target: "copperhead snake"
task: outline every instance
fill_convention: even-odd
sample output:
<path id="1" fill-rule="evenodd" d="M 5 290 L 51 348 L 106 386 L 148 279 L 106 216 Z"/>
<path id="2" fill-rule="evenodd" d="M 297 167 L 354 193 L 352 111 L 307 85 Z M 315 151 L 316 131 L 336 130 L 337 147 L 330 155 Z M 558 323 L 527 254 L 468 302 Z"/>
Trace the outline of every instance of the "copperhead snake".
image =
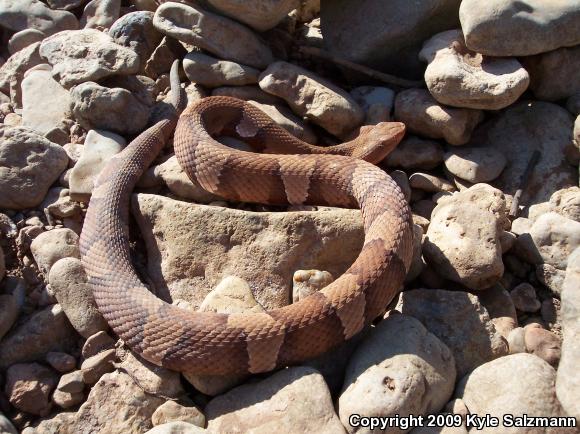
<path id="1" fill-rule="evenodd" d="M 209 97 L 191 105 L 178 117 L 185 100 L 178 78 L 177 61 L 171 69 L 172 110 L 168 111 L 152 126 L 136 138 L 107 164 L 96 180 L 80 240 L 81 258 L 98 308 L 115 333 L 135 351 L 151 362 L 176 371 L 212 375 L 264 372 L 317 356 L 353 336 L 383 312 L 401 287 L 412 258 L 412 227 L 411 214 L 400 188 L 385 172 L 371 163 L 381 161 L 397 144 L 405 133 L 402 123 L 382 123 L 373 127 L 365 127 L 356 139 L 333 147 L 323 148 L 306 144 L 279 127 L 265 114 L 247 102 L 227 97 Z M 130 196 L 137 181 L 174 133 L 175 154 L 186 173 L 209 191 L 230 200 L 274 204 L 306 204 L 361 208 L 365 234 L 362 250 L 352 266 L 327 287 L 299 302 L 263 313 L 225 314 L 187 311 L 160 300 L 141 282 L 131 263 L 128 228 Z M 211 137 L 219 134 L 237 136 L 263 154 L 236 150 L 222 145 Z"/>

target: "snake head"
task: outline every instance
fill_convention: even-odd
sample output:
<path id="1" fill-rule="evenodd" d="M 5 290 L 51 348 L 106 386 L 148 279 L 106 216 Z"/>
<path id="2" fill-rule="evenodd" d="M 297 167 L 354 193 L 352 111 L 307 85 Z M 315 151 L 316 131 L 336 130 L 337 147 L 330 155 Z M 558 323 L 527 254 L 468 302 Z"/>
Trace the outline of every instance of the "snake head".
<path id="1" fill-rule="evenodd" d="M 383 122 L 370 126 L 364 126 L 360 127 L 358 138 L 354 139 L 358 144 L 355 148 L 352 156 L 356 158 L 362 159 L 371 163 L 376 164 L 383 160 L 397 146 L 404 136 L 405 132 L 405 125 L 400 122 Z"/>

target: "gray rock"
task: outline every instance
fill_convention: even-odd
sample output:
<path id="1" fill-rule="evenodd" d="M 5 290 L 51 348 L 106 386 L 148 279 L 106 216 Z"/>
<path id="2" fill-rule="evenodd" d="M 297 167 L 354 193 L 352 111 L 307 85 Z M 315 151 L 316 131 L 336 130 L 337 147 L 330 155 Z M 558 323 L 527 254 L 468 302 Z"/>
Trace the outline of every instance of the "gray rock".
<path id="1" fill-rule="evenodd" d="M 306 118 L 319 125 L 331 133 L 339 137 L 344 136 L 362 124 L 364 117 L 364 112 L 348 93 L 321 77 L 307 70 L 290 63 L 280 61 L 272 64 L 261 74 L 259 84 L 260 88 L 269 93 L 282 98 L 287 102 L 295 113 Z"/>
<path id="2" fill-rule="evenodd" d="M 0 171 L 0 189 L 3 193 L 0 197 L 0 208 L 17 209 L 23 209 L 40 205 L 52 183 L 56 181 L 67 165 L 68 157 L 65 151 L 59 146 L 27 129 L 21 128 L 10 128 L 2 127 L 0 131 L 0 167 L 9 169 Z"/>
<path id="3" fill-rule="evenodd" d="M 458 18 L 459 0 L 435 0 L 423 1 L 410 7 L 408 1 L 400 0 L 385 2 L 381 0 L 365 0 L 361 2 L 352 2 L 348 0 L 321 0 L 321 17 L 322 33 L 325 46 L 335 55 L 392 73 L 407 77 L 421 78 L 424 68 L 417 56 L 423 42 L 433 35 L 442 31 L 458 27 Z"/>
<path id="4" fill-rule="evenodd" d="M 86 29 L 91 28 L 102 30 L 106 30 L 110 28 L 115 21 L 119 18 L 121 6 L 121 0 L 91 0 L 85 7 L 80 21 L 81 27 Z"/>
<path id="5" fill-rule="evenodd" d="M 262 90 L 257 86 L 226 86 L 212 89 L 211 96 L 229 96 L 247 101 L 252 100 L 263 104 L 274 105 L 278 105 L 283 104 L 283 100 L 267 93 Z"/>
<path id="6" fill-rule="evenodd" d="M 575 1 L 553 2 L 548 2 L 533 0 L 493 0 L 482 2 L 475 0 L 464 0 L 461 4 L 459 15 L 467 46 L 472 50 L 490 56 L 526 56 L 553 50 L 560 47 L 580 44 L 580 30 L 576 24 L 580 18 L 580 11 Z"/>
<path id="7" fill-rule="evenodd" d="M 52 401 L 61 408 L 66 409 L 73 407 L 79 404 L 84 401 L 85 396 L 83 392 L 76 393 L 64 392 L 57 389 L 52 395 Z"/>
<path id="8" fill-rule="evenodd" d="M 79 240 L 79 236 L 71 230 L 66 228 L 59 228 L 44 232 L 37 236 L 32 242 L 30 248 L 35 261 L 40 271 L 48 277 L 51 267 L 58 261 L 63 258 L 75 258 L 80 259 Z"/>
<path id="9" fill-rule="evenodd" d="M 42 31 L 31 28 L 29 28 L 20 31 L 11 36 L 8 42 L 8 52 L 12 55 L 21 50 L 35 43 L 43 40 L 46 36 Z"/>
<path id="10" fill-rule="evenodd" d="M 260 71 L 254 68 L 230 61 L 222 60 L 207 55 L 200 52 L 192 51 L 186 55 L 183 61 L 183 68 L 188 79 L 193 82 L 211 88 L 226 85 L 238 86 L 257 83 Z"/>
<path id="11" fill-rule="evenodd" d="M 425 43 L 419 55 L 421 59 L 428 63 L 425 73 L 425 80 L 430 93 L 439 103 L 457 107 L 488 110 L 497 110 L 507 107 L 516 101 L 528 87 L 530 80 L 529 74 L 516 59 L 508 58 L 495 58 L 481 55 L 468 49 L 465 45 L 463 35 L 460 30 L 452 30 L 435 35 Z"/>
<path id="12" fill-rule="evenodd" d="M 488 182 L 498 178 L 505 167 L 507 163 L 506 159 L 500 151 L 494 148 L 486 147 L 458 147 L 452 149 L 444 155 L 445 164 L 445 168 L 454 175 L 464 180 L 474 183 Z"/>
<path id="13" fill-rule="evenodd" d="M 84 383 L 88 385 L 93 385 L 105 374 L 113 371 L 114 369 L 113 363 L 116 358 L 116 353 L 114 349 L 110 349 L 97 354 L 83 361 L 80 369 Z"/>
<path id="14" fill-rule="evenodd" d="M 73 31 L 64 31 L 43 40 L 40 47 L 40 53 L 53 67 L 53 76 L 66 88 L 88 81 L 98 80 L 113 75 L 129 75 L 138 72 L 140 65 L 139 56 L 133 50 L 114 43 L 111 37 L 104 33 L 94 29 L 85 29 Z M 82 57 L 77 53 L 83 53 Z"/>
<path id="15" fill-rule="evenodd" d="M 510 295 L 514 305 L 519 311 L 524 312 L 529 312 L 531 313 L 536 312 L 541 308 L 541 304 L 537 297 L 535 288 L 530 284 L 525 282 L 518 285 L 511 291 Z"/>
<path id="16" fill-rule="evenodd" d="M 29 28 L 35 29 L 41 31 L 45 34 L 50 35 L 66 30 L 73 30 L 78 29 L 79 23 L 75 16 L 69 12 L 52 10 L 39 0 L 0 0 L 0 25 L 10 30 L 17 32 Z"/>
<path id="17" fill-rule="evenodd" d="M 8 418 L 1 413 L 0 414 L 0 433 L 3 434 L 18 434 L 18 432 L 14 426 Z"/>
<path id="18" fill-rule="evenodd" d="M 424 415 L 434 413 L 442 409 L 453 393 L 456 375 L 454 359 L 450 349 L 430 332 L 417 320 L 409 316 L 394 314 L 380 322 L 361 343 L 351 358 L 347 368 L 343 390 L 338 401 L 338 412 L 342 422 L 350 433 L 371 433 L 370 428 L 354 428 L 349 423 L 349 417 L 353 414 L 377 417 L 388 417 L 400 414 Z"/>
<path id="19" fill-rule="evenodd" d="M 176 39 L 196 46 L 220 58 L 237 62 L 257 68 L 264 68 L 273 61 L 273 56 L 267 45 L 250 29 L 230 19 L 184 4 L 169 2 L 163 4 L 156 10 L 153 22 L 156 28 L 161 32 Z"/>
<path id="20" fill-rule="evenodd" d="M 35 415 L 42 416 L 48 415 L 51 407 L 50 396 L 57 384 L 58 380 L 57 374 L 49 368 L 37 363 L 31 363 L 27 364 L 15 364 L 9 367 L 6 371 L 6 377 L 5 392 L 11 404 L 19 410 Z"/>
<path id="21" fill-rule="evenodd" d="M 0 294 L 0 342 L 10 329 L 17 319 L 24 304 L 25 298 L 26 284 L 24 280 L 19 278 L 9 277 L 3 282 L 4 292 L 6 293 Z"/>
<path id="22" fill-rule="evenodd" d="M 73 10 L 81 6 L 89 0 L 46 0 L 51 9 L 64 10 Z"/>
<path id="23" fill-rule="evenodd" d="M 409 89 L 399 93 L 395 100 L 395 119 L 404 123 L 410 132 L 429 138 L 442 138 L 452 145 L 463 145 L 469 141 L 472 131 L 483 119 L 483 113 L 479 110 L 460 108 L 453 108 L 440 105 L 431 95 L 428 91 L 421 89 Z"/>
<path id="24" fill-rule="evenodd" d="M 21 83 L 26 72 L 34 66 L 45 63 L 39 53 L 40 42 L 32 44 L 9 57 L 7 61 L 0 67 L 0 91 L 9 96 L 12 103 L 21 106 L 22 98 Z"/>
<path id="25" fill-rule="evenodd" d="M 78 393 L 83 391 L 85 386 L 83 380 L 82 371 L 77 370 L 66 374 L 62 375 L 57 385 L 57 389 L 63 392 L 74 393 Z"/>
<path id="26" fill-rule="evenodd" d="M 46 354 L 46 362 L 57 371 L 61 373 L 71 372 L 76 366 L 76 359 L 69 354 L 61 352 L 50 352 Z"/>
<path id="27" fill-rule="evenodd" d="M 433 169 L 443 162 L 444 151 L 442 147 L 438 142 L 431 140 L 427 140 L 411 135 L 407 135 L 391 153 L 383 160 L 382 165 L 389 167 L 401 167 L 405 169 L 422 169 L 424 170 Z"/>
<path id="28" fill-rule="evenodd" d="M 366 86 L 361 86 L 351 90 L 351 95 L 358 104 L 359 104 L 366 114 L 364 124 L 367 125 L 375 125 L 381 122 L 386 122 L 391 121 L 391 113 L 394 103 L 395 92 L 391 89 L 386 87 Z"/>
<path id="29" fill-rule="evenodd" d="M 416 189 L 429 192 L 451 192 L 457 189 L 448 181 L 440 177 L 424 173 L 417 172 L 412 174 L 409 178 L 410 186 Z"/>
<path id="30" fill-rule="evenodd" d="M 115 342 L 108 334 L 103 331 L 100 331 L 89 337 L 84 344 L 82 348 L 82 356 L 86 359 L 101 352 L 105 350 L 112 349 L 115 347 Z"/>
<path id="31" fill-rule="evenodd" d="M 248 25 L 258 31 L 261 32 L 268 30 L 276 26 L 290 11 L 299 7 L 299 0 L 269 0 L 265 1 L 261 0 L 208 0 L 208 3 L 212 6 L 219 12 L 236 20 Z"/>
<path id="32" fill-rule="evenodd" d="M 475 295 L 465 292 L 434 289 L 417 289 L 401 293 L 398 309 L 403 313 L 414 317 L 421 321 L 427 329 L 447 345 L 452 352 L 456 363 L 457 374 L 459 378 L 478 366 L 484 363 L 507 354 L 508 350 L 507 342 L 496 330 L 487 311 L 481 304 Z M 463 325 L 458 329 L 457 324 Z"/>

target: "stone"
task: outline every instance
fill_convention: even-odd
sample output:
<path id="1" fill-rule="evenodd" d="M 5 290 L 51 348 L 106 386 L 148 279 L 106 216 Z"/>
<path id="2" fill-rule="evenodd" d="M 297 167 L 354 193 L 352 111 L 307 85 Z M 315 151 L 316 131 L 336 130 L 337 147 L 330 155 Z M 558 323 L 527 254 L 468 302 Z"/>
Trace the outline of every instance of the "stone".
<path id="1" fill-rule="evenodd" d="M 575 186 L 559 190 L 553 193 L 549 200 L 550 210 L 555 212 L 569 219 L 580 222 L 580 187 L 576 186 Z"/>
<path id="2" fill-rule="evenodd" d="M 389 175 L 397 184 L 401 190 L 404 196 L 406 201 L 409 202 L 412 194 L 412 191 L 407 174 L 401 170 L 394 170 L 389 173 Z"/>
<path id="3" fill-rule="evenodd" d="M 344 433 L 344 429 L 334 411 L 331 395 L 320 373 L 310 367 L 292 367 L 275 373 L 264 379 L 252 384 L 245 384 L 211 400 L 205 409 L 209 432 L 221 432 L 228 431 L 234 426 L 241 432 L 257 431 L 270 432 L 274 431 L 289 432 Z"/>
<path id="4" fill-rule="evenodd" d="M 78 163 L 73 167 L 70 177 L 70 194 L 72 199 L 78 201 L 87 202 L 91 195 L 95 181 L 98 175 L 112 157 L 121 151 L 126 145 L 126 140 L 121 136 L 112 132 L 103 130 L 90 130 L 87 135 Z"/>
<path id="5" fill-rule="evenodd" d="M 275 105 L 279 106 L 283 104 L 283 100 L 273 95 L 266 93 L 257 86 L 250 85 L 248 86 L 228 86 L 212 89 L 211 96 L 229 96 L 247 101 L 252 101 L 269 105 Z"/>
<path id="6" fill-rule="evenodd" d="M 517 327 L 512 330 L 508 335 L 506 339 L 508 343 L 509 347 L 509 354 L 526 353 L 525 340 L 525 331 L 523 327 Z"/>
<path id="7" fill-rule="evenodd" d="M 269 93 L 282 98 L 286 101 L 295 113 L 308 119 L 338 137 L 344 137 L 357 127 L 361 125 L 364 119 L 364 112 L 348 93 L 326 80 L 307 70 L 290 63 L 280 61 L 272 64 L 260 75 L 259 87 Z"/>
<path id="8" fill-rule="evenodd" d="M 45 63 L 39 54 L 40 42 L 34 43 L 10 56 L 6 62 L 0 68 L 0 91 L 10 96 L 10 101 L 20 107 L 22 103 L 22 96 L 21 83 L 26 72 L 35 66 Z"/>
<path id="9" fill-rule="evenodd" d="M 465 146 L 452 149 L 444 155 L 445 168 L 454 175 L 464 180 L 474 183 L 479 183 L 492 181 L 498 177 L 506 166 L 507 161 L 503 154 L 496 149 L 488 147 L 476 147 L 474 148 Z"/>
<path id="10" fill-rule="evenodd" d="M 32 28 L 28 28 L 17 32 L 11 36 L 8 42 L 8 52 L 12 55 L 21 50 L 35 43 L 43 40 L 47 36 L 42 32 Z"/>
<path id="11" fill-rule="evenodd" d="M 172 2 L 167 2 L 158 7 L 154 15 L 153 23 L 160 32 L 186 43 L 194 45 L 222 59 L 237 62 L 257 68 L 263 68 L 273 62 L 273 56 L 271 51 L 265 43 L 250 29 L 232 20 L 189 5 Z"/>
<path id="12" fill-rule="evenodd" d="M 513 415 L 513 417 L 521 417 L 525 414 L 537 417 L 542 416 L 548 417 L 563 416 L 563 411 L 556 397 L 555 388 L 556 371 L 547 363 L 538 357 L 526 353 L 514 354 L 491 361 L 479 366 L 472 372 L 460 381 L 456 390 L 456 396 L 464 401 L 471 414 L 488 414 L 493 417 L 499 418 L 500 425 L 504 415 Z M 559 428 L 551 429 L 531 428 L 514 428 L 510 431 L 515 433 L 524 432 L 536 434 L 546 433 L 555 434 L 562 432 Z M 489 426 L 484 426 L 478 433 L 490 434 L 497 432 L 496 428 Z"/>
<path id="13" fill-rule="evenodd" d="M 89 0 L 48 0 L 47 2 L 51 9 L 60 10 L 73 10 L 81 6 Z"/>
<path id="14" fill-rule="evenodd" d="M 34 207 L 40 204 L 52 183 L 56 181 L 67 165 L 68 159 L 65 151 L 59 146 L 39 135 L 25 128 L 5 128 L 0 128 L 0 189 L 3 193 L 0 197 L 0 208 L 17 209 L 22 209 Z"/>
<path id="15" fill-rule="evenodd" d="M 56 386 L 58 381 L 57 376 L 51 369 L 37 363 L 32 363 L 28 364 L 15 364 L 9 367 L 6 371 L 6 378 L 5 391 L 11 404 L 19 410 L 35 415 L 42 416 L 47 416 L 50 411 L 50 394 Z"/>
<path id="16" fill-rule="evenodd" d="M 430 0 L 419 3 L 410 8 L 408 2 L 404 0 L 391 1 L 387 3 L 381 0 L 364 0 L 364 2 L 352 2 L 348 0 L 321 0 L 321 28 L 325 47 L 333 54 L 356 63 L 361 63 L 385 72 L 409 78 L 422 78 L 424 67 L 418 58 L 418 54 L 424 41 L 437 33 L 458 27 L 459 0 Z"/>
<path id="17" fill-rule="evenodd" d="M 326 270 L 334 276 L 339 276 L 353 263 L 361 248 L 364 236 L 359 211 L 334 208 L 326 211 L 279 212 L 273 213 L 263 212 L 257 213 L 226 208 L 185 203 L 154 195 L 141 194 L 134 197 L 133 212 L 145 240 L 148 254 L 148 271 L 159 294 L 163 297 L 188 301 L 194 306 L 198 306 L 205 295 L 221 281 L 224 275 L 234 275 L 247 281 L 258 303 L 267 309 L 285 306 L 291 298 L 291 286 L 293 271 L 299 269 L 313 269 Z M 188 289 L 194 287 L 197 293 L 193 294 Z"/>
<path id="18" fill-rule="evenodd" d="M 189 80 L 195 83 L 212 88 L 225 85 L 239 86 L 257 83 L 260 71 L 254 68 L 231 61 L 223 60 L 204 54 L 200 52 L 192 51 L 186 55 L 183 61 L 183 68 L 186 75 Z"/>
<path id="19" fill-rule="evenodd" d="M 72 105 L 72 113 L 81 126 L 87 130 L 104 130 L 123 135 L 134 135 L 140 133 L 146 128 L 151 112 L 151 106 L 143 103 L 130 91 L 119 87 L 111 88 L 105 87 L 90 81 L 77 86 L 71 91 Z M 126 121 L 131 118 L 131 122 Z"/>
<path id="20" fill-rule="evenodd" d="M 333 276 L 328 271 L 312 270 L 298 270 L 293 274 L 293 279 L 292 302 L 295 303 L 324 288 L 334 281 Z"/>
<path id="21" fill-rule="evenodd" d="M 580 31 L 576 25 L 580 17 L 580 11 L 574 2 L 544 2 L 533 0 L 514 1 L 510 0 L 494 0 L 483 2 L 476 0 L 468 0 L 461 3 L 459 14 L 462 29 L 465 36 L 466 44 L 471 50 L 490 56 L 526 56 L 554 50 L 560 47 L 580 44 Z"/>
<path id="22" fill-rule="evenodd" d="M 271 0 L 265 1 L 253 0 L 249 1 L 241 0 L 230 1 L 218 0 L 208 0 L 208 3 L 219 12 L 237 21 L 239 21 L 251 27 L 260 32 L 268 30 L 276 26 L 279 22 L 283 20 L 290 11 L 299 7 L 299 0 Z"/>
<path id="23" fill-rule="evenodd" d="M 93 385 L 105 374 L 114 371 L 113 361 L 116 359 L 116 354 L 114 349 L 110 349 L 97 354 L 83 361 L 80 369 L 81 369 L 84 384 Z"/>
<path id="24" fill-rule="evenodd" d="M 452 352 L 455 360 L 458 379 L 481 364 L 508 354 L 507 342 L 496 330 L 488 312 L 475 295 L 466 292 L 435 289 L 416 289 L 401 293 L 398 309 L 404 314 L 412 316 L 421 321 L 427 329 L 447 345 Z M 456 326 L 461 323 L 461 327 Z"/>
<path id="25" fill-rule="evenodd" d="M 271 105 L 262 103 L 255 101 L 248 101 L 253 105 L 257 107 L 275 121 L 280 126 L 299 139 L 311 144 L 316 144 L 317 140 L 317 136 L 307 124 L 300 118 L 292 113 L 293 112 L 286 107 L 281 105 Z"/>
<path id="26" fill-rule="evenodd" d="M 498 333 L 507 340 L 508 336 L 514 328 L 516 328 L 518 323 L 516 309 L 508 292 L 501 284 L 497 284 L 492 287 L 488 288 L 484 291 L 482 291 L 477 294 L 480 302 L 487 310 Z"/>
<path id="27" fill-rule="evenodd" d="M 40 48 L 40 53 L 52 66 L 53 77 L 66 88 L 89 81 L 95 81 L 113 75 L 128 75 L 137 73 L 140 66 L 139 55 L 129 48 L 124 47 L 113 42 L 112 38 L 106 34 L 95 29 L 84 29 L 80 30 L 63 31 L 42 41 Z M 84 53 L 80 57 L 78 53 Z"/>
<path id="28" fill-rule="evenodd" d="M 24 303 L 24 285 L 20 285 L 20 296 L 16 292 L 12 294 L 0 294 L 0 341 L 13 325 L 18 317 L 22 306 Z"/>
<path id="29" fill-rule="evenodd" d="M 208 432 L 206 430 L 197 426 L 186 422 L 177 421 L 175 422 L 171 422 L 156 426 L 145 433 L 146 434 L 203 434 Z"/>
<path id="30" fill-rule="evenodd" d="M 176 421 L 184 422 L 195 425 L 202 428 L 206 425 L 206 419 L 203 413 L 195 406 L 186 406 L 174 401 L 167 401 L 158 407 L 152 415 L 152 422 L 154 426 Z"/>
<path id="31" fill-rule="evenodd" d="M 438 142 L 431 140 L 427 140 L 411 135 L 407 135 L 391 153 L 383 160 L 382 165 L 389 167 L 401 167 L 405 169 L 421 169 L 426 170 L 433 169 L 442 163 L 444 154 L 443 148 Z"/>
<path id="32" fill-rule="evenodd" d="M 253 295 L 248 283 L 244 280 L 235 276 L 227 276 L 208 294 L 200 305 L 199 310 L 205 312 L 216 312 L 232 314 L 232 313 L 253 312 L 264 312 L 264 309 L 257 302 Z"/>
<path id="33" fill-rule="evenodd" d="M 106 350 L 115 348 L 115 342 L 105 331 L 100 331 L 87 338 L 82 348 L 82 356 L 86 359 L 103 351 Z"/>
<path id="34" fill-rule="evenodd" d="M 89 28 L 107 31 L 120 16 L 121 0 L 91 0 L 86 4 L 80 21 L 81 27 L 87 29 Z"/>
<path id="35" fill-rule="evenodd" d="M 338 400 L 338 413 L 343 424 L 350 433 L 372 433 L 368 427 L 356 429 L 349 424 L 349 417 L 354 414 L 376 417 L 389 417 L 398 414 L 426 415 L 440 410 L 452 396 L 456 375 L 454 359 L 450 349 L 430 332 L 416 319 L 406 315 L 394 314 L 379 323 L 360 344 L 350 360 L 346 372 L 343 389 Z"/>
<path id="36" fill-rule="evenodd" d="M 535 288 L 531 284 L 524 282 L 515 287 L 511 292 L 510 295 L 514 305 L 519 311 L 523 312 L 527 312 L 531 313 L 536 312 L 540 309 L 541 305 L 540 301 L 537 299 L 536 292 Z"/>
<path id="37" fill-rule="evenodd" d="M 54 392 L 52 396 L 52 401 L 61 408 L 66 409 L 73 407 L 83 402 L 85 397 L 83 393 L 74 393 L 64 392 L 57 389 Z"/>
<path id="38" fill-rule="evenodd" d="M 21 84 L 22 92 L 22 125 L 27 127 L 54 142 L 63 145 L 70 141 L 69 132 L 66 123 L 71 117 L 70 107 L 71 103 L 70 93 L 53 79 L 50 66 L 46 65 L 48 69 L 40 69 L 40 65 L 27 73 Z"/>
<path id="39" fill-rule="evenodd" d="M 41 209 L 45 209 L 45 213 L 49 213 L 49 215 L 59 218 L 79 217 L 81 213 L 81 208 L 79 203 L 71 200 L 70 191 L 66 188 L 56 187 L 51 189 L 50 189 L 47 195 L 41 205 Z"/>
<path id="40" fill-rule="evenodd" d="M 455 107 L 488 110 L 498 110 L 513 104 L 523 93 L 527 89 L 530 82 L 530 75 L 515 58 L 497 58 L 484 56 L 467 48 L 461 30 L 451 30 L 435 35 L 425 43 L 418 56 L 428 64 L 425 73 L 425 79 L 429 92 L 440 103 Z"/>
<path id="41" fill-rule="evenodd" d="M 0 282 L 1 282 L 5 275 L 6 269 L 4 255 L 2 247 L 0 247 Z M 1 331 L 0 333 L 0 339 L 1 337 Z M 3 327 L 0 327 L 0 331 L 2 328 Z"/>
<path id="42" fill-rule="evenodd" d="M 561 341 L 559 337 L 550 331 L 537 327 L 524 327 L 524 340 L 526 351 L 539 357 L 556 368 L 560 360 L 561 354 Z"/>
<path id="43" fill-rule="evenodd" d="M 386 87 L 366 86 L 361 86 L 353 89 L 350 93 L 354 100 L 362 108 L 365 113 L 364 125 L 375 125 L 381 122 L 386 122 L 391 121 L 391 114 L 394 103 L 395 92 L 391 89 Z"/>
<path id="44" fill-rule="evenodd" d="M 474 129 L 483 119 L 483 114 L 480 110 L 448 107 L 440 105 L 431 95 L 428 91 L 421 89 L 407 89 L 397 94 L 395 101 L 395 119 L 404 123 L 409 132 L 430 138 L 443 139 L 451 145 L 462 145 L 468 142 Z"/>
<path id="45" fill-rule="evenodd" d="M 416 172 L 412 174 L 409 178 L 410 186 L 413 188 L 429 192 L 443 192 L 441 191 L 451 192 L 456 190 L 454 186 L 451 183 L 444 179 L 436 176 L 425 173 Z"/>
<path id="46" fill-rule="evenodd" d="M 51 35 L 62 31 L 78 29 L 79 23 L 75 16 L 71 12 L 52 10 L 39 0 L 2 0 L 0 3 L 0 26 L 4 27 L 15 32 L 30 28 L 38 30 L 42 32 L 46 35 Z"/>
<path id="47" fill-rule="evenodd" d="M 62 375 L 57 385 L 57 389 L 63 392 L 71 393 L 72 394 L 76 394 L 84 391 L 85 385 L 83 379 L 82 371 L 78 370 Z"/>
<path id="48" fill-rule="evenodd" d="M 76 359 L 69 354 L 61 352 L 50 352 L 46 354 L 46 361 L 50 364 L 52 368 L 61 373 L 66 373 L 72 371 L 76 366 Z"/>
<path id="49" fill-rule="evenodd" d="M 1 413 L 0 414 L 0 433 L 3 434 L 18 434 L 18 432 L 10 420 Z"/>
<path id="50" fill-rule="evenodd" d="M 70 229 L 62 228 L 58 228 L 49 231 L 43 232 L 34 239 L 30 246 L 32 254 L 40 271 L 47 276 L 52 266 L 59 260 L 63 258 L 75 258 L 80 259 L 79 240 L 79 236 Z"/>
<path id="51" fill-rule="evenodd" d="M 57 300 L 62 307 L 71 323 L 77 332 L 82 336 L 87 338 L 98 332 L 107 330 L 108 326 L 105 320 L 97 308 L 92 291 L 88 283 L 88 279 L 80 260 L 74 257 L 69 257 L 58 260 L 51 269 L 48 276 L 48 280 Z"/>
<path id="52" fill-rule="evenodd" d="M 580 46 L 568 48 L 562 48 L 533 56 L 523 58 L 523 63 L 530 75 L 531 81 L 530 88 L 536 98 L 541 100 L 550 101 L 556 101 L 570 97 L 580 90 L 580 50 Z"/>

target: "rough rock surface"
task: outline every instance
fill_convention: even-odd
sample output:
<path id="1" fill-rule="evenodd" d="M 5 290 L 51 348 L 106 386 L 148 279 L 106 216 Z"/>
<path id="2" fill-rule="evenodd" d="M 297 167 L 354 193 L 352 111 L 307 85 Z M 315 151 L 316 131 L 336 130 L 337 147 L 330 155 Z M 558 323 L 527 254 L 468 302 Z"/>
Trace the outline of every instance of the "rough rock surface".
<path id="1" fill-rule="evenodd" d="M 260 32 L 265 31 L 274 27 L 292 10 L 297 8 L 300 2 L 297 0 L 269 0 L 265 1 L 261 0 L 232 0 L 209 0 L 208 3 L 220 12 L 236 20 L 246 24 Z"/>
<path id="2" fill-rule="evenodd" d="M 19 410 L 36 415 L 45 416 L 49 413 L 51 405 L 50 396 L 57 384 L 58 378 L 55 372 L 49 368 L 37 363 L 32 363 L 28 364 L 15 364 L 9 367 L 6 372 L 6 380 L 5 391 L 11 404 Z"/>
<path id="3" fill-rule="evenodd" d="M 186 55 L 183 61 L 183 68 L 189 80 L 195 83 L 212 88 L 225 85 L 237 86 L 257 83 L 260 71 L 256 69 L 235 62 L 222 60 L 216 58 L 199 52 L 192 51 Z"/>
<path id="4" fill-rule="evenodd" d="M 39 0 L 2 0 L 0 3 L 0 26 L 16 32 L 29 28 L 32 28 L 43 32 L 44 34 L 49 35 L 66 30 L 73 30 L 78 28 L 79 23 L 75 16 L 69 12 L 52 10 Z"/>
<path id="5" fill-rule="evenodd" d="M 0 67 L 0 91 L 8 95 L 13 103 L 20 104 L 22 99 L 21 83 L 24 77 L 25 72 L 37 65 L 45 63 L 39 54 L 40 42 L 32 44 L 9 57 L 7 61 Z"/>
<path id="6" fill-rule="evenodd" d="M 108 30 L 114 22 L 119 18 L 121 7 L 121 0 L 91 0 L 86 4 L 80 21 L 81 27 L 86 29 L 91 28 L 101 30 Z"/>
<path id="7" fill-rule="evenodd" d="M 405 169 L 432 169 L 438 166 L 443 160 L 444 152 L 442 147 L 438 142 L 431 140 L 426 140 L 415 136 L 407 135 L 391 153 L 383 160 L 382 165 L 390 167 L 401 167 Z"/>
<path id="8" fill-rule="evenodd" d="M 63 258 L 71 257 L 80 259 L 79 240 L 79 236 L 73 231 L 67 228 L 58 228 L 53 230 L 44 232 L 39 235 L 31 242 L 30 249 L 40 271 L 47 276 L 52 266 L 58 261 Z"/>
<path id="9" fill-rule="evenodd" d="M 445 163 L 445 168 L 454 175 L 464 180 L 474 183 L 480 183 L 492 181 L 498 177 L 505 168 L 507 161 L 503 154 L 499 150 L 488 147 L 457 147 L 446 153 L 444 157 Z"/>
<path id="10" fill-rule="evenodd" d="M 155 426 L 168 423 L 168 422 L 179 421 L 193 424 L 200 427 L 204 427 L 206 423 L 205 415 L 196 407 L 192 405 L 183 405 L 175 401 L 167 401 L 156 409 L 152 416 L 152 422 Z"/>

